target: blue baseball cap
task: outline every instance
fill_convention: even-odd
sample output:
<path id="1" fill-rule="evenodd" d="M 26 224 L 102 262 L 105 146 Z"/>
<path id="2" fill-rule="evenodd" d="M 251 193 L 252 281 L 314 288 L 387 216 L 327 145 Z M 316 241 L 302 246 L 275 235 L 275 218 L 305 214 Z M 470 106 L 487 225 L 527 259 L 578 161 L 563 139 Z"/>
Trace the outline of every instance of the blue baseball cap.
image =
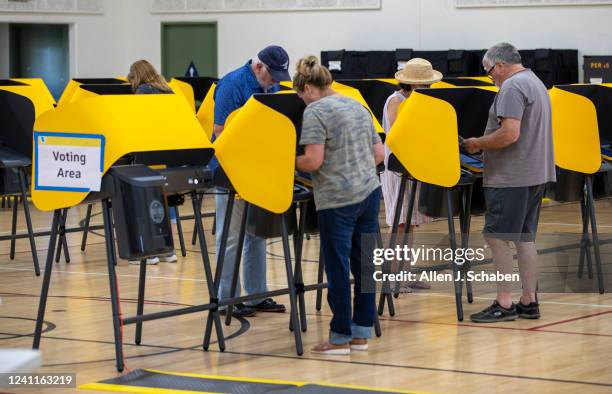
<path id="1" fill-rule="evenodd" d="M 274 81 L 287 81 L 291 80 L 288 70 L 289 64 L 289 57 L 286 51 L 281 46 L 271 45 L 261 50 L 257 55 L 260 61 L 266 65 Z"/>

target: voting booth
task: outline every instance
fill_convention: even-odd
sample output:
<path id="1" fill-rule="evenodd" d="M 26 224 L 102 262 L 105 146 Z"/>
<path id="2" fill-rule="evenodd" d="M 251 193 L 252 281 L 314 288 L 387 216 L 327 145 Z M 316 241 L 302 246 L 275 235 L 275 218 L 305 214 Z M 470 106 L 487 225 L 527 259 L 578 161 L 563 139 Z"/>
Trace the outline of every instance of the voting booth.
<path id="1" fill-rule="evenodd" d="M 122 325 L 136 324 L 136 344 L 142 342 L 143 322 L 198 312 L 208 311 L 203 348 L 208 351 L 214 327 L 220 350 L 226 349 L 218 308 L 261 297 L 288 294 L 291 305 L 290 329 L 294 332 L 297 353 L 302 354 L 301 332 L 306 327 L 301 278 L 301 241 L 295 238 L 296 257 L 295 274 L 292 265 L 286 220 L 280 220 L 288 287 L 268 293 L 220 300 L 217 295 L 234 200 L 238 194 L 246 204 L 284 217 L 293 203 L 301 203 L 312 197 L 308 190 L 294 187 L 294 167 L 297 136 L 295 125 L 305 107 L 295 94 L 254 96 L 237 114 L 212 146 L 181 97 L 175 94 L 154 95 L 106 94 L 104 86 L 100 85 L 95 88 L 80 86 L 83 95 L 96 92 L 94 96 L 75 100 L 48 113 L 36 122 L 33 177 L 37 180 L 33 188 L 33 201 L 39 209 L 54 212 L 48 256 L 46 262 L 33 347 L 39 348 L 51 275 L 54 249 L 58 234 L 63 233 L 62 210 L 83 202 L 102 201 L 115 340 L 116 364 L 119 371 L 123 370 Z M 145 258 L 174 248 L 169 229 L 167 201 L 172 195 L 191 194 L 209 299 L 206 304 L 155 313 L 144 314 L 144 300 L 146 269 Z M 215 153 L 230 189 L 221 245 L 214 273 L 210 264 L 201 217 L 201 202 L 192 196 L 213 186 L 213 176 L 205 166 Z M 116 259 L 115 242 L 121 258 L 141 258 L 136 316 L 124 317 L 119 315 L 118 285 L 115 270 Z M 244 239 L 247 214 L 243 216 L 240 237 Z M 136 242 L 135 235 L 149 234 Z M 302 319 L 298 315 L 298 297 Z M 266 138 L 261 137 L 264 128 Z"/>
<path id="2" fill-rule="evenodd" d="M 396 159 L 396 168 L 389 168 L 402 174 L 391 234 L 397 233 L 402 206 L 407 183 L 412 182 L 411 193 L 405 222 L 409 224 L 415 205 L 417 183 L 421 183 L 420 206 L 421 211 L 445 205 L 451 250 L 457 249 L 454 216 L 458 213 L 460 224 L 461 248 L 467 247 L 469 238 L 472 199 L 474 184 L 479 176 L 479 172 L 466 168 L 466 152 L 461 153 L 460 139 L 481 136 L 485 128 L 489 109 L 493 101 L 496 89 L 492 87 L 421 89 L 414 91 L 404 103 L 393 126 L 388 134 L 387 143 Z M 457 264 L 452 263 L 453 277 L 457 279 L 457 272 L 461 269 L 462 277 L 454 283 L 457 317 L 459 321 L 463 320 L 462 296 L 463 282 L 471 267 L 468 261 L 459 268 Z M 390 288 L 384 290 L 379 302 L 379 314 L 383 314 L 385 302 L 389 304 L 390 312 L 393 312 Z M 465 280 L 468 302 L 473 302 L 471 284 Z M 407 241 L 410 225 L 404 228 L 404 245 Z M 392 234 L 391 245 L 396 241 Z"/>
<path id="3" fill-rule="evenodd" d="M 54 108 L 55 101 L 42 79 L 34 78 L 14 78 L 6 80 L 0 80 L 0 110 L 3 123 L 0 133 L 0 194 L 2 198 L 2 207 L 7 201 L 9 206 L 12 198 L 12 223 L 10 236 L 0 236 L 0 240 L 11 240 L 9 257 L 12 261 L 15 256 L 15 245 L 16 239 L 28 237 L 36 275 L 40 275 L 38 259 L 35 242 L 36 235 L 33 229 L 27 196 L 29 187 L 29 169 L 32 157 L 32 136 L 34 120 L 46 112 Z M 17 234 L 16 230 L 18 215 L 18 209 L 21 200 L 27 227 L 27 234 Z"/>
<path id="4" fill-rule="evenodd" d="M 100 86 L 94 89 L 80 86 L 73 96 L 81 94 L 86 97 L 62 105 L 40 117 L 35 123 L 32 198 L 37 209 L 54 212 L 33 347 L 38 349 L 53 264 L 53 257 L 57 236 L 65 231 L 65 223 L 61 222 L 62 211 L 83 202 L 98 201 L 102 202 L 117 365 L 118 371 L 123 369 L 123 356 L 121 326 L 128 324 L 137 324 L 136 342 L 140 343 L 143 321 L 201 311 L 217 306 L 210 304 L 196 308 L 185 308 L 160 314 L 143 315 L 146 266 L 145 258 L 173 248 L 166 197 L 177 194 L 191 194 L 210 186 L 210 173 L 205 166 L 215 152 L 183 100 L 179 95 L 146 95 L 114 94 Z M 137 315 L 131 318 L 120 318 L 119 313 L 118 285 L 115 272 L 116 257 L 115 246 L 115 233 L 120 258 L 141 258 Z M 209 294 L 214 298 L 216 294 L 201 224 L 200 227 L 202 256 Z M 220 349 L 225 349 L 219 322 L 218 336 Z M 164 165 L 164 168 L 153 170 L 150 165 Z M 194 210 L 199 212 L 200 206 L 194 203 Z M 135 238 L 147 234 L 144 238 Z"/>
<path id="5" fill-rule="evenodd" d="M 552 197 L 563 201 L 572 200 L 580 201 L 583 228 L 580 249 L 578 276 L 582 277 L 585 265 L 585 259 L 589 278 L 593 278 L 591 248 L 593 249 L 599 292 L 604 294 L 604 283 L 594 200 L 594 178 L 599 175 L 606 179 L 612 172 L 612 164 L 609 152 L 612 145 L 612 85 L 603 85 L 573 85 L 555 86 L 550 92 L 552 108 L 553 137 L 555 161 L 560 175 Z"/>
<path id="6" fill-rule="evenodd" d="M 220 167 L 214 174 L 214 183 L 228 191 L 229 196 L 221 236 L 220 250 L 225 251 L 236 195 L 240 196 L 245 202 L 241 218 L 237 250 L 242 250 L 247 229 L 253 231 L 257 221 L 275 221 L 279 228 L 283 248 L 288 288 L 270 291 L 266 293 L 237 297 L 235 295 L 241 260 L 241 253 L 236 254 L 231 289 L 233 297 L 220 303 L 228 306 L 225 323 L 230 325 L 233 304 L 251 300 L 288 294 L 290 302 L 290 329 L 294 334 L 297 355 L 303 354 L 301 332 L 306 330 L 306 315 L 301 264 L 302 246 L 304 235 L 303 219 L 306 213 L 306 202 L 312 199 L 312 194 L 308 189 L 294 184 L 294 170 L 298 132 L 301 128 L 301 120 L 305 104 L 294 94 L 255 94 L 233 115 L 232 120 L 226 123 L 224 130 L 214 143 Z M 293 236 L 295 255 L 295 271 L 292 267 L 289 242 L 289 224 L 296 212 L 291 207 L 296 204 L 300 207 L 300 223 Z M 217 260 L 215 283 L 219 282 L 224 263 L 225 253 L 220 253 Z M 204 343 L 209 344 L 212 330 L 212 319 L 210 314 L 207 321 Z M 255 151 L 258 159 L 247 164 L 243 160 Z M 278 235 L 264 232 L 256 235 L 266 237 Z M 261 182 L 264 175 L 267 181 Z"/>
<path id="7" fill-rule="evenodd" d="M 181 94 L 186 98 L 191 108 L 196 112 L 200 106 L 211 87 L 219 79 L 212 77 L 173 77 L 168 83 L 174 92 L 174 93 Z"/>
<path id="8" fill-rule="evenodd" d="M 27 172 L 32 163 L 32 136 L 35 117 L 35 107 L 32 101 L 27 96 L 0 89 L 0 117 L 3 122 L 0 132 L 0 196 L 13 199 L 12 212 L 11 234 L 7 236 L 1 236 L 0 240 L 11 240 L 9 257 L 12 261 L 15 256 L 15 239 L 28 237 L 33 261 L 35 274 L 39 277 L 40 271 L 34 233 L 28 201 L 28 176 Z M 22 203 L 27 227 L 27 235 L 17 235 L 18 208 L 20 199 Z"/>
<path id="9" fill-rule="evenodd" d="M 127 80 L 122 78 L 74 78 L 69 81 L 61 95 L 58 101 L 57 106 L 62 106 L 71 102 L 75 93 L 79 92 L 79 86 L 84 85 L 125 85 L 129 86 Z"/>

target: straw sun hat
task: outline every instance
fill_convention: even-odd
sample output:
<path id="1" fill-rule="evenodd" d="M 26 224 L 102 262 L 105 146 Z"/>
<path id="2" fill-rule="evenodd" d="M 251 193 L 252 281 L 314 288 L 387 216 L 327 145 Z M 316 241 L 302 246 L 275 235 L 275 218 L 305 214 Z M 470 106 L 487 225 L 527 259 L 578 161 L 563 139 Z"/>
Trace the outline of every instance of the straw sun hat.
<path id="1" fill-rule="evenodd" d="M 428 85 L 440 81 L 443 77 L 442 73 L 433 69 L 432 64 L 427 60 L 420 58 L 413 58 L 407 62 L 403 69 L 399 71 L 395 74 L 395 79 L 402 84 L 413 85 Z"/>

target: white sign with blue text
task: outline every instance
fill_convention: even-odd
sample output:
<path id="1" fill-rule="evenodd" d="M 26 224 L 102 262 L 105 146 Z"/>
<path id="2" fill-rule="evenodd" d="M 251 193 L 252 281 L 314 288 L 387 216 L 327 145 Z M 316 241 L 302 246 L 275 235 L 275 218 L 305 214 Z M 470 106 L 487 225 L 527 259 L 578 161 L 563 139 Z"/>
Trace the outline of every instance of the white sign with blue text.
<path id="1" fill-rule="evenodd" d="M 34 150 L 35 161 L 34 188 L 38 190 L 65 191 L 81 192 L 99 191 L 104 167 L 104 150 L 105 140 L 103 135 L 50 132 L 34 132 L 34 139 L 35 143 Z"/>

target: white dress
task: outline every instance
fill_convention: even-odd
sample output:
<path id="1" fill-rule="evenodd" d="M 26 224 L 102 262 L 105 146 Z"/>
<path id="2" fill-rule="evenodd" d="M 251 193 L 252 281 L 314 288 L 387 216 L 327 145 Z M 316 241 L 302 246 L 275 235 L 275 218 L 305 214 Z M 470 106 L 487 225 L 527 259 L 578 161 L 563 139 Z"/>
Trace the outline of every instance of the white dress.
<path id="1" fill-rule="evenodd" d="M 381 175 L 382 190 L 385 208 L 386 222 L 388 226 L 392 226 L 399 189 L 401 181 L 401 174 L 391 171 L 386 169 Z M 420 187 L 417 186 L 416 196 L 410 225 L 417 225 L 432 222 L 431 218 L 418 212 L 419 196 L 419 191 Z M 387 114 L 387 108 L 389 103 L 393 98 L 398 97 L 403 101 L 406 99 L 400 91 L 396 91 L 386 99 L 383 111 L 383 122 L 382 127 L 387 134 L 391 127 Z M 404 225 L 412 183 L 408 182 L 402 206 L 402 210 L 399 223 Z M 385 169 L 388 165 L 388 160 L 391 153 L 389 148 L 385 143 Z"/>

